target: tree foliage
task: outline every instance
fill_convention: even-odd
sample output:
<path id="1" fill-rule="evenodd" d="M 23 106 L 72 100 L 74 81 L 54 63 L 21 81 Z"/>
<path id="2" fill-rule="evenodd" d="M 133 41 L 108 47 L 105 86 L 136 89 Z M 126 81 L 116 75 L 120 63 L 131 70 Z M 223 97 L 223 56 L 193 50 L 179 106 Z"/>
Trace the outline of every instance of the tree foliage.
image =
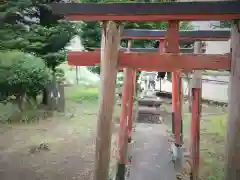
<path id="1" fill-rule="evenodd" d="M 65 56 L 65 49 L 64 49 L 69 42 L 77 33 L 78 29 L 74 23 L 66 21 L 61 20 L 62 17 L 53 15 L 51 10 L 47 4 L 48 4 L 54 1 L 50 0 L 41 0 L 37 1 L 23 0 L 6 0 L 0 7 L 0 49 L 16 49 L 33 54 L 44 59 L 47 66 L 53 70 L 66 59 Z"/>
<path id="2" fill-rule="evenodd" d="M 2 101 L 6 100 L 10 96 L 14 96 L 18 99 L 22 99 L 22 97 L 26 95 L 31 98 L 36 99 L 36 97 L 42 90 L 45 86 L 51 79 L 51 75 L 50 71 L 46 66 L 44 62 L 41 58 L 34 57 L 33 55 L 28 54 L 18 51 L 15 50 L 11 51 L 0 52 L 0 85 L 1 87 L 0 92 Z"/>
<path id="3" fill-rule="evenodd" d="M 62 17 L 60 16 L 53 15 L 51 10 L 48 4 L 54 2 L 58 2 L 61 0 L 40 0 L 36 1 L 28 0 L 4 0 L 0 5 L 0 50 L 17 50 L 34 55 L 36 57 L 41 58 L 47 67 L 52 70 L 53 75 L 56 71 L 56 67 L 66 60 L 66 52 L 65 48 L 72 38 L 77 34 L 79 29 L 75 23 L 62 20 Z M 44 90 L 43 103 L 46 104 L 47 102 L 47 94 Z M 34 60 L 34 57 L 27 60 Z"/>

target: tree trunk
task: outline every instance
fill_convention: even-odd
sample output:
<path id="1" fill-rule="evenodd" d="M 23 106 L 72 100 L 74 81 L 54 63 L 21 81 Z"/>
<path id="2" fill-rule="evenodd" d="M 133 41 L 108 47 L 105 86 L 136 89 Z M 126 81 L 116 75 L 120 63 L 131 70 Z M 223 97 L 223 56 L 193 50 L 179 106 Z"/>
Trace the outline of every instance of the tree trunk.
<path id="1" fill-rule="evenodd" d="M 19 93 L 17 94 L 16 95 L 16 101 L 19 111 L 19 115 L 18 113 L 17 117 L 20 122 L 23 121 L 23 115 L 24 107 L 24 103 L 25 93 Z"/>
<path id="2" fill-rule="evenodd" d="M 43 105 L 47 105 L 48 103 L 48 93 L 47 88 L 44 88 L 43 92 L 42 103 Z"/>
<path id="3" fill-rule="evenodd" d="M 25 93 L 18 93 L 16 96 L 16 102 L 20 111 L 23 112 L 23 104 L 24 100 L 23 102 L 25 95 Z"/>
<path id="4" fill-rule="evenodd" d="M 45 6 L 40 6 L 39 9 L 39 13 L 40 25 L 43 26 L 47 26 L 51 25 L 52 27 L 52 25 L 57 23 L 60 18 L 61 17 L 52 15 L 52 11 L 48 8 Z M 44 88 L 42 94 L 43 95 L 42 100 L 42 104 L 47 106 L 49 101 L 47 88 Z M 50 0 L 50 2 L 57 2 L 60 0 Z"/>
<path id="5" fill-rule="evenodd" d="M 53 79 L 51 83 L 47 85 L 48 86 L 44 88 L 43 91 L 42 104 L 44 105 L 48 105 L 52 104 L 50 102 L 50 93 L 53 91 L 57 88 L 56 73 L 55 74 L 56 70 L 54 69 L 52 69 L 53 73 Z"/>

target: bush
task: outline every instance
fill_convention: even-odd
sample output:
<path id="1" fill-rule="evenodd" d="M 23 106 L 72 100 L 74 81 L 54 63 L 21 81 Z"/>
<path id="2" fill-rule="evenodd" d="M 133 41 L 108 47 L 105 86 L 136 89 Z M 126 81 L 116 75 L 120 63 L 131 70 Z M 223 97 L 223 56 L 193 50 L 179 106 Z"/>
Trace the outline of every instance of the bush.
<path id="1" fill-rule="evenodd" d="M 44 61 L 40 58 L 35 57 L 35 56 L 18 51 L 7 51 L 3 52 L 0 52 L 0 83 L 1 87 L 0 93 L 2 98 L 1 99 L 6 101 L 10 96 L 14 96 L 18 103 L 22 104 L 24 97 L 26 96 L 29 98 L 36 100 L 37 95 L 41 92 L 50 80 L 51 78 L 50 74 L 50 70 L 46 68 Z"/>

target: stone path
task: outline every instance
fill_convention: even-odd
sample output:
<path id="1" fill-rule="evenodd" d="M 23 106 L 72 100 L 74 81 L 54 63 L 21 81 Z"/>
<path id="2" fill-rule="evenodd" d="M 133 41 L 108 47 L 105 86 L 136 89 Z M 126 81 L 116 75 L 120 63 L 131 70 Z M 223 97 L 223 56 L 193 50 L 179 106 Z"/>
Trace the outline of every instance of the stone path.
<path id="1" fill-rule="evenodd" d="M 133 150 L 133 156 L 131 168 L 130 173 L 130 180 L 176 180 L 176 177 L 174 168 L 169 151 L 169 147 L 168 143 L 167 138 L 166 126 L 162 124 L 158 124 L 138 123 L 136 126 L 136 131 L 133 136 L 135 142 Z"/>

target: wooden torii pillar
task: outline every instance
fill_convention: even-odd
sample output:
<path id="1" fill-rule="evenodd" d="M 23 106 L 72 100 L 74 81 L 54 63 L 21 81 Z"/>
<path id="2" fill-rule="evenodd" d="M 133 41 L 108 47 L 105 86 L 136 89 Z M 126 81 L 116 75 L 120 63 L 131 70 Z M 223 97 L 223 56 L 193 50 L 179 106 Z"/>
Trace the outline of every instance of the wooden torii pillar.
<path id="1" fill-rule="evenodd" d="M 182 83 L 181 72 L 179 71 L 173 71 L 172 74 L 172 117 L 173 133 L 175 137 L 175 143 L 177 155 L 176 164 L 176 168 L 179 169 L 181 168 L 182 156 L 183 156 L 181 152 L 182 140 L 182 119 L 181 115 L 182 99 Z M 168 31 L 165 44 L 166 44 L 166 52 L 169 53 L 179 53 L 179 42 L 180 38 L 179 31 L 179 21 L 169 21 L 168 24 Z"/>
<path id="2" fill-rule="evenodd" d="M 127 156 L 128 148 L 128 144 L 131 143 L 132 137 L 131 139 L 132 129 L 132 123 L 133 103 L 134 93 L 136 78 L 136 70 L 132 68 L 123 68 L 124 75 L 122 93 L 121 111 L 120 118 L 120 130 L 118 140 L 119 153 L 119 157 L 118 161 L 117 168 L 116 180 L 124 180 L 125 178 L 125 165 L 129 163 L 128 160 Z M 131 42 L 129 39 L 128 44 L 127 52 L 130 52 L 131 46 Z"/>
<path id="3" fill-rule="evenodd" d="M 239 109 L 240 105 L 240 98 L 239 94 L 240 82 L 239 76 L 240 78 L 240 21 L 238 20 L 233 22 L 231 33 L 231 51 L 232 59 L 229 85 L 228 116 L 225 144 L 225 175 L 224 180 L 240 180 L 240 137 L 239 139 L 240 133 L 240 113 Z"/>
<path id="4" fill-rule="evenodd" d="M 195 71 L 194 71 L 191 83 L 191 89 L 188 90 L 191 91 L 192 97 L 191 96 L 192 100 L 191 99 L 192 105 L 192 111 L 191 130 L 191 165 L 190 180 L 198 180 L 200 156 L 200 127 L 201 109 L 202 89 L 202 82 L 201 71 L 197 70 Z M 199 41 L 194 43 L 194 53 L 198 54 L 201 53 L 201 42 Z"/>
<path id="5" fill-rule="evenodd" d="M 101 59 L 100 63 L 101 71 L 100 77 L 101 77 L 100 91 L 99 104 L 100 104 L 98 118 L 96 148 L 94 180 L 98 180 L 101 176 L 103 180 L 108 178 L 109 170 L 108 172 L 109 166 L 110 157 L 111 137 L 111 130 L 113 109 L 114 107 L 115 89 L 117 70 L 118 56 L 118 52 L 120 41 L 120 32 L 121 28 L 119 24 L 113 21 L 103 22 L 102 29 L 102 36 L 101 45 L 102 49 L 101 54 Z M 104 141 L 99 137 L 104 137 L 105 141 Z"/>
<path id="6" fill-rule="evenodd" d="M 127 115 L 127 119 L 128 135 L 128 142 L 131 143 L 132 139 L 132 135 L 133 119 L 133 112 L 134 108 L 133 110 L 134 99 L 136 84 L 136 71 L 137 73 L 136 69 L 130 69 L 130 73 L 131 72 L 129 77 L 131 86 L 129 87 L 129 91 L 127 92 L 129 95 L 128 106 L 129 106 Z M 128 50 L 130 53 L 131 49 L 130 50 L 132 43 L 132 41 L 130 40 L 128 40 Z"/>
<path id="7" fill-rule="evenodd" d="M 154 53 L 126 53 L 118 52 L 120 39 L 120 28 L 119 21 L 175 21 L 198 20 L 225 20 L 240 19 L 240 2 L 236 1 L 224 2 L 215 2 L 197 2 L 193 3 L 189 2 L 173 3 L 132 3 L 108 4 L 68 3 L 55 3 L 51 5 L 54 14 L 63 15 L 72 20 L 103 21 L 102 35 L 101 54 L 97 52 L 71 53 L 68 56 L 69 60 L 69 64 L 77 64 L 85 66 L 92 65 L 101 64 L 101 91 L 100 104 L 98 116 L 98 124 L 96 144 L 96 155 L 94 180 L 107 180 L 110 156 L 111 128 L 111 124 L 113 111 L 116 74 L 118 68 L 127 67 L 150 71 L 157 71 L 172 72 L 182 70 L 188 71 L 196 69 L 210 69 L 214 70 L 221 69 L 230 69 L 230 58 L 227 56 L 201 55 L 187 55 L 175 53 L 168 53 L 164 54 Z M 179 126 L 176 134 L 178 143 L 180 142 L 179 131 Z M 176 117 L 180 117 L 178 111 Z M 170 51 L 176 51 L 171 48 Z M 169 47 L 174 45 L 168 44 Z"/>

